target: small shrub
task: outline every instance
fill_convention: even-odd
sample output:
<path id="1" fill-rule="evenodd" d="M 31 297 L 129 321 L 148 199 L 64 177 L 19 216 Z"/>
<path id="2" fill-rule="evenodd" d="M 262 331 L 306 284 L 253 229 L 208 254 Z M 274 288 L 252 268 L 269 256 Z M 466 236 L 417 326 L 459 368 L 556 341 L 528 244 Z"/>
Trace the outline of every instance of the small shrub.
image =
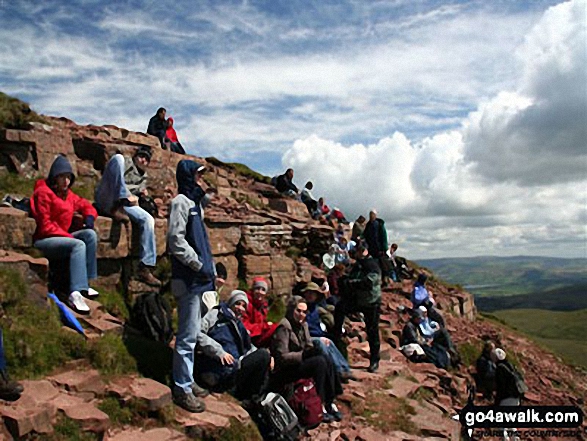
<path id="1" fill-rule="evenodd" d="M 121 337 L 114 334 L 107 334 L 101 338 L 88 343 L 88 357 L 92 365 L 102 373 L 106 375 L 118 375 L 131 373 L 137 371 L 137 365 L 136 361 L 130 354 Z"/>
<path id="2" fill-rule="evenodd" d="M 477 359 L 481 354 L 483 347 L 483 341 L 476 339 L 463 343 L 459 343 L 458 350 L 462 362 L 464 366 L 470 366 L 475 364 Z"/>
<path id="3" fill-rule="evenodd" d="M 243 424 L 235 418 L 231 417 L 229 427 L 223 430 L 221 434 L 216 439 L 219 441 L 262 441 L 262 438 L 255 423 Z"/>
<path id="4" fill-rule="evenodd" d="M 107 397 L 98 405 L 98 409 L 102 411 L 108 415 L 113 426 L 121 426 L 131 424 L 133 417 L 132 410 L 127 407 L 123 407 L 118 399 L 113 397 Z"/>
<path id="5" fill-rule="evenodd" d="M 98 289 L 100 293 L 99 300 L 107 312 L 116 317 L 125 320 L 125 321 L 129 319 L 130 315 L 129 311 L 122 294 L 116 291 L 110 290 L 104 287 L 100 287 L 96 289 Z"/>
<path id="6" fill-rule="evenodd" d="M 1 198 L 6 194 L 25 197 L 31 197 L 33 193 L 35 183 L 38 178 L 27 178 L 11 172 L 0 173 L 0 187 L 2 190 Z"/>

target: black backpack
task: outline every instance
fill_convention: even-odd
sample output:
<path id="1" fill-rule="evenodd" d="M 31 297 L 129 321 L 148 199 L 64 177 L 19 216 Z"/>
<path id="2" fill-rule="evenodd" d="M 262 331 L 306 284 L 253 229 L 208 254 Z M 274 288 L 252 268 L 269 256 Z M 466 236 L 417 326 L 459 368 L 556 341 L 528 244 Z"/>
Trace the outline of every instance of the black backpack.
<path id="1" fill-rule="evenodd" d="M 132 312 L 132 320 L 133 326 L 141 332 L 147 338 L 167 344 L 172 340 L 173 335 L 171 309 L 167 300 L 157 293 L 148 293 L 140 296 L 136 299 Z"/>
<path id="2" fill-rule="evenodd" d="M 253 420 L 257 425 L 260 432 L 264 440 L 285 441 L 293 441 L 298 439 L 301 432 L 301 428 L 298 422 L 298 418 L 285 399 L 281 395 L 271 392 L 265 395 L 260 399 L 251 404 L 249 412 Z"/>
<path id="3" fill-rule="evenodd" d="M 528 392 L 528 388 L 520 372 L 512 365 L 508 363 L 503 363 L 502 366 L 512 377 L 515 388 L 521 398 L 524 394 Z"/>
<path id="4" fill-rule="evenodd" d="M 154 218 L 158 218 L 158 208 L 153 198 L 149 196 L 141 195 L 140 194 L 138 202 L 139 206 L 139 207 L 146 211 L 148 213 Z"/>

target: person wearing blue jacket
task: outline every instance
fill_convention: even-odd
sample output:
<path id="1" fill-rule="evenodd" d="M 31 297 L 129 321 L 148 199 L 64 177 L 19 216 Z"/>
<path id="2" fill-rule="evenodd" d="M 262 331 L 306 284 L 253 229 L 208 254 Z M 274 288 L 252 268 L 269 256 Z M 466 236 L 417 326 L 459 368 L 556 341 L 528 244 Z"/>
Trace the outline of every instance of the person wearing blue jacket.
<path id="1" fill-rule="evenodd" d="M 221 392 L 229 391 L 239 400 L 249 399 L 262 393 L 270 371 L 273 365 L 273 361 L 267 349 L 258 349 L 252 344 L 250 336 L 241 320 L 249 302 L 247 294 L 240 290 L 233 290 L 227 302 L 222 302 L 207 313 L 203 319 L 201 332 L 198 337 L 198 349 L 197 364 L 198 374 L 204 385 L 215 391 Z"/>
<path id="2" fill-rule="evenodd" d="M 205 192 L 200 183 L 205 167 L 191 160 L 182 160 L 177 165 L 176 176 L 178 187 L 178 195 L 172 200 L 167 235 L 167 247 L 172 266 L 171 289 L 177 303 L 178 319 L 178 327 L 173 358 L 173 399 L 177 405 L 191 412 L 203 412 L 206 404 L 196 396 L 205 396 L 208 392 L 194 382 L 194 353 L 201 325 L 201 308 L 202 296 L 204 292 L 213 290 L 216 273 L 210 244 L 204 221 L 203 207 L 209 203 L 212 193 Z"/>

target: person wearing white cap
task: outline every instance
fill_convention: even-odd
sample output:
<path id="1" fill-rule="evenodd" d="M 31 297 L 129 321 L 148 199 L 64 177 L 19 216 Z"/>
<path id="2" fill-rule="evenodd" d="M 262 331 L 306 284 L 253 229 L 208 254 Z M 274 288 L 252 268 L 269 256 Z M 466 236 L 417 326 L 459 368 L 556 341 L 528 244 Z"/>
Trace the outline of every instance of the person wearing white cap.
<path id="1" fill-rule="evenodd" d="M 273 361 L 267 349 L 258 349 L 253 346 L 249 335 L 241 320 L 249 302 L 247 294 L 240 290 L 233 290 L 228 300 L 211 309 L 203 319 L 201 331 L 198 337 L 198 347 L 202 351 L 197 356 L 198 375 L 204 385 L 215 391 L 221 392 L 228 391 L 240 400 L 250 399 L 252 396 L 261 394 L 269 372 L 273 365 Z"/>
<path id="2" fill-rule="evenodd" d="M 491 359 L 496 364 L 495 381 L 495 405 L 506 406 L 520 406 L 523 395 L 518 386 L 519 381 L 523 382 L 519 373 L 507 359 L 507 354 L 502 348 L 495 348 L 491 353 Z"/>

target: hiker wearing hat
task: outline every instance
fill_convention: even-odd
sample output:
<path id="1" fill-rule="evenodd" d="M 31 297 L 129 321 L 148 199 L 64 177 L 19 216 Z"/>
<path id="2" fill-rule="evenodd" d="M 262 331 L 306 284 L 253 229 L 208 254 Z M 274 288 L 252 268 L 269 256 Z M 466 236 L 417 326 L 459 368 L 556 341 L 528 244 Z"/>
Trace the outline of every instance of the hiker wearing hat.
<path id="1" fill-rule="evenodd" d="M 335 313 L 334 340 L 340 348 L 343 322 L 346 315 L 353 312 L 363 312 L 366 330 L 370 351 L 370 359 L 369 372 L 375 372 L 379 368 L 380 352 L 379 320 L 381 299 L 381 271 L 375 259 L 368 255 L 368 250 L 360 243 L 355 249 L 355 256 L 356 260 L 348 276 L 339 280 L 339 287 L 342 297 L 336 306 Z"/>
<path id="2" fill-rule="evenodd" d="M 340 378 L 341 382 L 345 383 L 356 378 L 351 373 L 350 367 L 347 361 L 329 337 L 327 330 L 327 326 L 322 321 L 320 312 L 321 310 L 328 314 L 331 314 L 320 306 L 324 299 L 324 295 L 320 287 L 315 282 L 310 282 L 301 292 L 308 306 L 306 318 L 306 322 L 313 342 L 315 346 L 319 347 L 323 354 L 330 358 Z"/>
<path id="3" fill-rule="evenodd" d="M 262 277 L 255 277 L 252 282 L 251 290 L 247 292 L 249 303 L 246 311 L 243 317 L 243 323 L 248 331 L 255 346 L 268 348 L 277 325 L 267 320 L 268 310 L 267 294 L 268 292 L 268 284 L 266 279 Z"/>
<path id="4" fill-rule="evenodd" d="M 495 400 L 494 405 L 505 406 L 519 406 L 524 393 L 527 388 L 520 374 L 515 368 L 507 359 L 507 354 L 502 348 L 494 348 L 491 353 L 491 359 L 495 364 Z"/>
<path id="5" fill-rule="evenodd" d="M 178 195 L 172 200 L 167 235 L 167 249 L 171 259 L 171 289 L 177 303 L 178 323 L 173 359 L 173 399 L 176 404 L 191 412 L 203 412 L 206 404 L 195 395 L 205 396 L 206 392 L 194 382 L 194 351 L 200 330 L 202 297 L 204 292 L 213 290 L 216 274 L 210 243 L 204 222 L 204 208 L 210 201 L 213 196 L 213 191 L 206 192 L 202 187 L 202 173 L 206 168 L 192 160 L 182 160 L 177 164 L 176 175 L 178 186 Z"/>
<path id="6" fill-rule="evenodd" d="M 101 215 L 108 216 L 116 221 L 127 223 L 131 221 L 135 227 L 139 229 L 140 235 L 140 249 L 139 254 L 140 262 L 137 276 L 139 280 L 157 288 L 162 283 L 151 273 L 156 264 L 156 253 L 155 222 L 153 216 L 139 206 L 139 198 L 148 195 L 147 186 L 147 174 L 146 170 L 151 161 L 152 153 L 150 148 L 146 146 L 140 146 L 132 157 L 125 157 L 121 154 L 115 154 L 108 162 L 95 192 L 95 204 Z"/>
<path id="7" fill-rule="evenodd" d="M 80 314 L 89 314 L 90 309 L 83 298 L 95 298 L 99 293 L 89 286 L 89 281 L 97 278 L 97 262 L 96 258 L 97 236 L 93 228 L 97 212 L 89 201 L 77 195 L 70 189 L 75 181 L 72 166 L 66 157 L 60 155 L 54 161 L 50 169 L 48 178 L 37 180 L 31 202 L 31 213 L 37 225 L 33 238 L 33 245 L 42 251 L 45 257 L 49 260 L 51 269 L 55 272 L 53 265 L 61 266 L 65 260 L 69 265 L 69 294 L 67 300 L 68 306 Z M 74 214 L 82 215 L 82 223 L 78 226 L 74 220 Z"/>
<path id="8" fill-rule="evenodd" d="M 201 349 L 201 355 L 196 356 L 197 372 L 202 384 L 217 392 L 223 392 L 228 391 L 240 400 L 250 399 L 253 395 L 260 395 L 263 391 L 269 373 L 273 365 L 273 361 L 267 349 L 258 349 L 253 346 L 249 335 L 241 320 L 249 303 L 247 294 L 240 290 L 233 290 L 228 300 L 211 309 L 203 319 L 201 331 L 198 337 L 198 349 Z"/>

